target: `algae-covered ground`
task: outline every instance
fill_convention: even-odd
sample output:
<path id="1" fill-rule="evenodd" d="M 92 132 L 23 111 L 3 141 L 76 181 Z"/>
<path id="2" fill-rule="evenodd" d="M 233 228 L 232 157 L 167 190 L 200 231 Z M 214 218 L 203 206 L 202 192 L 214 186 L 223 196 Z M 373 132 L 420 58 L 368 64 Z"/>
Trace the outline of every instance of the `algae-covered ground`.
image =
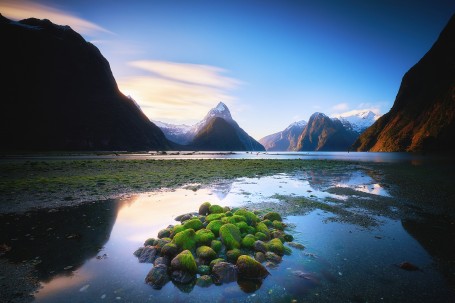
<path id="1" fill-rule="evenodd" d="M 213 181 L 243 177 L 254 177 L 302 171 L 320 170 L 324 171 L 337 170 L 343 171 L 355 169 L 356 164 L 336 161 L 268 160 L 235 159 L 173 160 L 66 160 L 57 159 L 37 161 L 23 160 L 0 160 L 0 213 L 24 211 L 36 208 L 42 208 L 74 205 L 78 203 L 118 197 L 128 194 L 144 192 L 153 190 L 174 188 L 187 184 L 207 184 Z"/>

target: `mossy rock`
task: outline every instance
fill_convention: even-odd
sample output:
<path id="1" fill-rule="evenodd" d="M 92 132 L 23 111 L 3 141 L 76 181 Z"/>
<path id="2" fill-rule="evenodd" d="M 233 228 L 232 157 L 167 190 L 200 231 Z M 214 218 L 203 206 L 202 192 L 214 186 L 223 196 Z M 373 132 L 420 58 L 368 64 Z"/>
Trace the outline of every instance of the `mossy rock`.
<path id="1" fill-rule="evenodd" d="M 217 254 L 216 253 L 211 247 L 205 246 L 201 246 L 197 248 L 196 253 L 197 257 L 198 257 L 205 260 L 211 260 L 215 259 Z"/>
<path id="2" fill-rule="evenodd" d="M 225 214 L 221 213 L 216 213 L 218 214 L 211 214 L 206 216 L 205 220 L 208 222 L 210 222 L 216 220 L 221 220 L 221 218 L 225 217 Z"/>
<path id="3" fill-rule="evenodd" d="M 282 221 L 282 219 L 281 215 L 276 212 L 268 212 L 270 213 L 265 214 L 263 218 L 263 219 L 267 219 L 273 222 L 273 221 L 277 220 L 278 221 Z"/>
<path id="4" fill-rule="evenodd" d="M 273 222 L 267 219 L 265 220 L 260 221 L 262 222 L 268 227 L 273 227 Z"/>
<path id="5" fill-rule="evenodd" d="M 180 232 L 175 235 L 172 241 L 174 243 L 182 250 L 194 250 L 196 246 L 196 234 L 194 230 L 192 229 L 187 229 Z"/>
<path id="6" fill-rule="evenodd" d="M 283 242 L 285 242 L 284 237 L 285 237 L 285 233 L 282 231 L 277 229 L 273 229 L 275 230 L 272 230 L 270 235 L 272 239 L 273 238 L 277 238 L 281 240 Z"/>
<path id="7" fill-rule="evenodd" d="M 289 242 L 288 245 L 292 247 L 300 250 L 304 250 L 305 248 L 305 246 L 299 243 L 295 242 Z"/>
<path id="8" fill-rule="evenodd" d="M 210 245 L 213 250 L 217 253 L 221 253 L 220 252 L 222 249 L 222 245 L 221 241 L 217 240 L 212 240 L 211 245 Z"/>
<path id="9" fill-rule="evenodd" d="M 163 238 L 161 239 L 157 239 L 155 242 L 155 247 L 159 250 L 164 247 L 164 246 L 172 241 L 170 238 Z"/>
<path id="10" fill-rule="evenodd" d="M 186 272 L 192 274 L 196 274 L 197 270 L 197 267 L 196 262 L 192 254 L 189 250 L 184 250 L 171 260 L 171 267 L 173 271 L 181 271 Z"/>
<path id="11" fill-rule="evenodd" d="M 239 209 L 233 214 L 236 215 L 237 215 L 245 217 L 248 225 L 252 225 L 255 226 L 257 222 L 259 222 L 260 221 L 256 214 L 255 214 L 252 212 L 245 209 Z"/>
<path id="12" fill-rule="evenodd" d="M 272 222 L 273 224 L 273 226 L 275 229 L 284 230 L 285 226 L 285 224 L 283 222 L 276 220 Z"/>
<path id="13" fill-rule="evenodd" d="M 256 239 L 253 235 L 249 234 L 248 234 L 242 239 L 241 244 L 241 246 L 248 249 L 252 249 L 254 247 L 254 243 L 256 240 Z"/>
<path id="14" fill-rule="evenodd" d="M 173 257 L 178 254 L 179 250 L 178 246 L 174 243 L 168 243 L 164 245 L 161 250 L 161 254 L 164 255 L 171 257 Z"/>
<path id="15" fill-rule="evenodd" d="M 200 205 L 198 213 L 201 215 L 205 215 L 204 216 L 209 214 L 210 212 L 209 213 L 209 209 L 211 205 L 211 203 L 209 202 L 205 202 Z"/>
<path id="16" fill-rule="evenodd" d="M 222 258 L 218 258 L 213 260 L 212 260 L 209 265 L 211 269 L 212 269 L 214 265 L 220 262 L 225 262 L 227 261 Z"/>
<path id="17" fill-rule="evenodd" d="M 250 279 L 262 279 L 269 275 L 269 273 L 265 267 L 260 263 L 251 257 L 247 255 L 241 255 L 237 260 L 236 264 L 238 271 L 239 278 Z"/>
<path id="18" fill-rule="evenodd" d="M 281 240 L 277 238 L 270 240 L 267 244 L 267 250 L 275 253 L 280 256 L 282 256 L 284 253 L 284 246 Z"/>
<path id="19" fill-rule="evenodd" d="M 284 255 L 291 255 L 292 253 L 292 249 L 290 247 L 284 246 Z"/>
<path id="20" fill-rule="evenodd" d="M 270 261 L 276 264 L 281 262 L 282 260 L 282 258 L 277 254 L 273 252 L 269 251 L 270 252 L 266 252 L 265 255 L 267 261 Z"/>
<path id="21" fill-rule="evenodd" d="M 231 249 L 233 250 L 228 250 L 226 253 L 226 259 L 230 262 L 231 262 L 235 263 L 240 255 L 242 255 L 241 251 L 238 249 Z"/>
<path id="22" fill-rule="evenodd" d="M 255 260 L 261 263 L 265 262 L 266 260 L 265 254 L 261 252 L 256 252 L 254 256 Z"/>
<path id="23" fill-rule="evenodd" d="M 267 236 L 263 233 L 261 232 L 257 232 L 256 231 L 255 236 L 257 240 L 266 241 L 268 240 Z"/>
<path id="24" fill-rule="evenodd" d="M 153 238 L 151 238 L 147 239 L 144 243 L 144 246 L 153 246 L 155 245 L 155 241 L 157 241 Z"/>
<path id="25" fill-rule="evenodd" d="M 196 232 L 196 245 L 198 246 L 205 245 L 207 246 L 211 244 L 212 240 L 216 239 L 214 234 L 211 230 L 207 229 L 201 229 Z"/>
<path id="26" fill-rule="evenodd" d="M 248 234 L 254 235 L 256 233 L 256 229 L 254 227 L 250 226 L 249 225 L 246 231 Z"/>
<path id="27" fill-rule="evenodd" d="M 268 228 L 263 222 L 259 222 L 256 226 L 255 229 L 256 227 L 257 232 L 261 232 L 266 235 L 267 239 L 270 239 L 270 232 Z"/>
<path id="28" fill-rule="evenodd" d="M 185 229 L 194 229 L 192 230 L 196 231 L 203 228 L 203 224 L 200 220 L 196 218 L 197 219 L 192 219 L 185 222 L 183 225 Z"/>
<path id="29" fill-rule="evenodd" d="M 196 284 L 197 286 L 202 287 L 208 287 L 212 285 L 213 283 L 213 282 L 212 278 L 208 275 L 203 275 L 197 279 Z"/>
<path id="30" fill-rule="evenodd" d="M 172 229 L 171 233 L 170 238 L 173 238 L 175 235 L 176 234 L 186 229 L 183 225 L 179 224 L 178 224 L 176 225 L 172 228 Z"/>
<path id="31" fill-rule="evenodd" d="M 231 223 L 234 224 L 240 222 L 246 222 L 246 218 L 242 216 L 236 215 L 232 215 L 234 216 L 226 217 L 227 223 Z"/>
<path id="32" fill-rule="evenodd" d="M 242 221 L 234 224 L 240 229 L 241 233 L 247 233 L 248 227 L 249 227 L 247 223 Z"/>
<path id="33" fill-rule="evenodd" d="M 231 211 L 227 211 L 224 213 L 226 217 L 230 217 L 234 215 L 233 214 Z"/>
<path id="34" fill-rule="evenodd" d="M 171 229 L 163 229 L 158 232 L 158 238 L 169 238 L 171 234 Z"/>
<path id="35" fill-rule="evenodd" d="M 293 236 L 289 234 L 285 234 L 284 237 L 284 241 L 287 242 L 291 242 L 295 239 L 294 238 Z"/>
<path id="36" fill-rule="evenodd" d="M 223 208 L 224 207 L 222 207 L 218 205 L 211 205 L 209 208 L 209 213 L 212 214 L 216 214 L 223 213 L 225 212 Z"/>
<path id="37" fill-rule="evenodd" d="M 220 220 L 213 220 L 215 221 L 211 221 L 206 227 L 206 229 L 210 230 L 215 236 L 216 237 L 220 236 L 219 235 L 219 231 L 222 225 L 224 225 L 222 221 Z"/>
<path id="38" fill-rule="evenodd" d="M 253 247 L 255 251 L 257 251 L 261 252 L 265 254 L 266 253 L 268 249 L 267 244 L 262 241 L 258 240 L 254 242 L 254 246 Z"/>
<path id="39" fill-rule="evenodd" d="M 197 270 L 197 274 L 202 275 L 206 275 L 210 274 L 211 269 L 210 266 L 206 265 L 199 265 Z"/>
<path id="40" fill-rule="evenodd" d="M 222 226 L 219 231 L 221 240 L 228 250 L 236 248 L 240 248 L 241 236 L 241 234 L 239 228 L 235 225 L 229 223 Z"/>

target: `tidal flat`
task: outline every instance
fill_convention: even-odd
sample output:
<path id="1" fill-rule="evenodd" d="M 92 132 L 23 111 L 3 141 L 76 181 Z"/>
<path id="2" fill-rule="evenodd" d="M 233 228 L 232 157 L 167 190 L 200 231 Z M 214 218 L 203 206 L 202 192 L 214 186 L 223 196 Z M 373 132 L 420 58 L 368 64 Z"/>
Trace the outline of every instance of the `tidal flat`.
<path id="1" fill-rule="evenodd" d="M 125 301 L 132 302 L 334 302 L 452 302 L 455 298 L 455 207 L 454 167 L 451 162 L 427 161 L 378 162 L 301 159 L 278 160 L 268 159 L 199 159 L 195 160 L 65 159 L 55 157 L 51 159 L 1 159 L 0 164 L 0 284 L 1 302 L 81 302 Z M 275 267 L 267 269 L 272 274 L 251 288 L 233 283 L 203 287 L 192 285 L 184 287 L 171 281 L 158 291 L 143 282 L 152 265 L 138 262 L 133 253 L 148 238 L 157 236 L 159 230 L 179 223 L 173 219 L 180 214 L 197 211 L 198 206 L 205 201 L 225 206 L 262 211 L 276 211 L 283 215 L 286 230 L 303 249 L 284 244 L 292 251 Z M 401 266 L 406 261 L 417 268 L 411 271 Z"/>

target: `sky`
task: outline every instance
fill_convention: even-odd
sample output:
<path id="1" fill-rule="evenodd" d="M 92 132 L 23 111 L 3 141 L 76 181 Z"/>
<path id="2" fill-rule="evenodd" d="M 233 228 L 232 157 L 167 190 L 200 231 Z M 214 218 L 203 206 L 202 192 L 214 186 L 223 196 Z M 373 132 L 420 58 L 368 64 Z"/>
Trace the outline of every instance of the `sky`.
<path id="1" fill-rule="evenodd" d="M 403 76 L 431 47 L 455 10 L 455 0 L 328 0 L 296 1 L 240 0 L 218 1 L 192 0 L 179 1 L 43 0 L 28 1 L 14 0 L 0 0 L 0 13 L 8 18 L 16 20 L 32 17 L 48 19 L 57 24 L 69 25 L 87 40 L 97 46 L 109 62 L 114 76 L 121 91 L 135 100 L 150 119 L 170 123 L 191 125 L 202 119 L 209 110 L 221 101 L 228 105 L 233 117 L 245 131 L 257 139 L 282 130 L 294 121 L 307 120 L 315 112 L 321 112 L 330 116 L 347 112 L 369 109 L 379 114 L 387 113 L 392 106 Z"/>

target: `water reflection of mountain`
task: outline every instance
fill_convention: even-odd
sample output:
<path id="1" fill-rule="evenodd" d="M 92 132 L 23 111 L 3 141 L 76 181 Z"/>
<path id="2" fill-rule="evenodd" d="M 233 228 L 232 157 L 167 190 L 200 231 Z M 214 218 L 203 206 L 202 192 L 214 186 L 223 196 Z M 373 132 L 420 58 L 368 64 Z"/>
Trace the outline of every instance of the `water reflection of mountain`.
<path id="1" fill-rule="evenodd" d="M 210 186 L 210 190 L 213 194 L 217 196 L 217 197 L 220 201 L 226 198 L 226 197 L 230 192 L 231 191 L 234 180 L 226 180 L 221 183 L 217 183 Z"/>
<path id="2" fill-rule="evenodd" d="M 54 210 L 44 210 L 22 214 L 0 215 L 0 228 L 2 232 L 0 236 L 0 243 L 11 248 L 3 257 L 13 263 L 28 262 L 34 262 L 36 276 L 41 282 L 46 282 L 59 275 L 71 275 L 73 270 L 77 269 L 87 260 L 96 256 L 108 239 L 116 219 L 120 204 L 115 200 L 96 202 L 74 207 L 63 208 Z"/>

